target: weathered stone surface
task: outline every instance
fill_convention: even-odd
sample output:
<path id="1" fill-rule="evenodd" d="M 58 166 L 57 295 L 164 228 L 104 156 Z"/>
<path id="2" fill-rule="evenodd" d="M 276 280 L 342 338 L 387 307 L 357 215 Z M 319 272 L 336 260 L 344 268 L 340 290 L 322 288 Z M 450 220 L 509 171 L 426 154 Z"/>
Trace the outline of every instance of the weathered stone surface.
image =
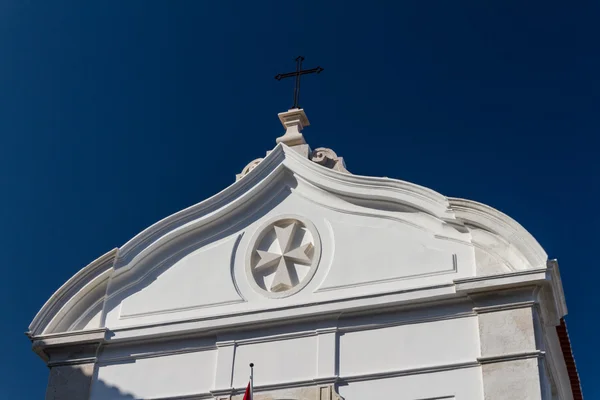
<path id="1" fill-rule="evenodd" d="M 481 354 L 483 357 L 525 352 L 535 351 L 536 349 L 533 314 L 533 308 L 522 308 L 484 313 L 479 315 L 479 323 L 481 347 Z"/>
<path id="2" fill-rule="evenodd" d="M 86 363 L 88 364 L 71 365 L 51 367 L 49 380 L 45 400 L 87 400 L 89 397 L 90 388 L 94 367 L 94 363 Z"/>
<path id="3" fill-rule="evenodd" d="M 542 399 L 542 394 L 539 376 L 538 359 L 533 358 L 529 359 L 509 361 L 487 364 L 482 366 L 484 389 L 484 400 L 533 400 Z"/>

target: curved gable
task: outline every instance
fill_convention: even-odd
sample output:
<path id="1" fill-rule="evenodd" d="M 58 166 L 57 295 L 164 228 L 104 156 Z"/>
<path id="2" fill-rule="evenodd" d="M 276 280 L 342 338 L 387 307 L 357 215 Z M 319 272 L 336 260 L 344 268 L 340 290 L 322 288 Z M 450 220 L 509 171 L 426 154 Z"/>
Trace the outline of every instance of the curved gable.
<path id="1" fill-rule="evenodd" d="M 284 144 L 279 144 L 239 180 L 211 198 L 163 219 L 137 235 L 118 250 L 111 251 L 82 270 L 57 291 L 32 322 L 30 329 L 33 335 L 106 326 L 111 329 L 195 319 L 213 319 L 225 315 L 250 313 L 321 302 L 328 302 L 366 295 L 453 284 L 454 280 L 544 267 L 548 256 L 530 234 L 511 218 L 488 206 L 467 200 L 446 197 L 432 190 L 400 180 L 359 176 L 331 169 L 313 162 Z M 310 283 L 290 299 L 272 300 L 257 293 L 248 283 L 246 264 L 251 241 L 265 220 L 284 215 L 301 214 L 315 224 L 322 242 L 319 266 Z"/>
<path id="2" fill-rule="evenodd" d="M 33 336 L 58 332 L 63 332 L 88 328 L 100 328 L 100 316 L 109 278 L 113 270 L 113 265 L 119 250 L 115 248 L 92 262 L 78 272 L 56 291 L 35 316 L 29 327 L 29 334 Z"/>

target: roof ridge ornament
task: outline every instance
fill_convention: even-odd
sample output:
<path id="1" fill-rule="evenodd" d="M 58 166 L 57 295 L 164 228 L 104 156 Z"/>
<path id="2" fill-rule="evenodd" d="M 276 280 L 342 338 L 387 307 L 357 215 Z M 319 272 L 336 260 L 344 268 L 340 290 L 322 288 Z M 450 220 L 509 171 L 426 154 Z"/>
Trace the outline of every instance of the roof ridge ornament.
<path id="1" fill-rule="evenodd" d="M 281 143 L 300 154 L 304 157 L 320 165 L 333 170 L 345 173 L 350 173 L 346 168 L 345 163 L 343 158 L 338 156 L 332 149 L 321 147 L 311 150 L 302 133 L 303 128 L 310 125 L 310 123 L 303 109 L 292 109 L 278 114 L 279 119 L 286 130 L 284 134 L 276 139 L 277 144 Z M 264 158 L 257 158 L 246 165 L 240 174 L 236 174 L 236 181 L 241 179 L 256 167 Z M 267 156 L 272 151 L 267 151 Z"/>
<path id="2" fill-rule="evenodd" d="M 314 149 L 310 156 L 311 161 L 326 167 L 337 171 L 346 173 L 350 173 L 346 168 L 345 163 L 343 157 L 339 157 L 332 149 L 322 147 Z"/>
<path id="3" fill-rule="evenodd" d="M 304 138 L 303 134 L 301 132 L 303 128 L 310 125 L 309 121 L 303 109 L 291 109 L 286 112 L 279 113 L 278 116 L 282 124 L 286 130 L 284 134 L 276 139 L 276 143 L 283 143 L 306 157 L 309 157 L 310 149 Z"/>
<path id="4" fill-rule="evenodd" d="M 300 76 L 310 74 L 318 74 L 324 70 L 319 66 L 315 68 L 304 70 L 302 68 L 302 63 L 305 57 L 300 56 L 296 58 L 296 71 L 277 75 L 274 78 L 278 80 L 295 77 L 294 100 L 294 105 L 288 111 L 277 114 L 285 130 L 284 134 L 276 139 L 276 143 L 284 144 L 304 157 L 327 168 L 335 170 L 340 172 L 349 173 L 345 166 L 343 158 L 338 156 L 333 150 L 322 147 L 316 149 L 312 152 L 301 131 L 310 124 L 305 112 L 299 105 L 300 83 Z M 241 179 L 257 166 L 264 158 L 257 158 L 245 166 L 241 173 L 236 175 L 236 181 Z"/>

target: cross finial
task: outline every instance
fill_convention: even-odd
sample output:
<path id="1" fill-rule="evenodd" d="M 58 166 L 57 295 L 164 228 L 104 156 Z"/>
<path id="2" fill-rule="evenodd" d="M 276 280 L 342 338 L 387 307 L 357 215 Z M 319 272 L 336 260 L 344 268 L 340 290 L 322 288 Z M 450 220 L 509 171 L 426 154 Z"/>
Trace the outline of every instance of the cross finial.
<path id="1" fill-rule="evenodd" d="M 300 81 L 300 76 L 305 74 L 318 73 L 322 72 L 324 70 L 321 66 L 307 70 L 302 70 L 302 63 L 304 59 L 303 55 L 296 58 L 296 71 L 282 74 L 275 75 L 275 79 L 279 80 L 290 77 L 295 77 L 294 102 L 292 109 L 299 109 Z"/>

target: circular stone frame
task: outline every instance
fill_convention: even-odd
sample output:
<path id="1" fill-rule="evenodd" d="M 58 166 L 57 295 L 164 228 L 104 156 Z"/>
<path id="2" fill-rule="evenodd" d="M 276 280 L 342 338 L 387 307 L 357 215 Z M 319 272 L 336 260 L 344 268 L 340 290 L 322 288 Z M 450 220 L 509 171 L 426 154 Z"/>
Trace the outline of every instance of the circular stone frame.
<path id="1" fill-rule="evenodd" d="M 245 267 L 247 280 L 254 291 L 266 297 L 276 299 L 288 297 L 297 293 L 305 287 L 313 278 L 319 264 L 321 255 L 321 241 L 319 233 L 314 224 L 307 219 L 301 216 L 293 214 L 282 214 L 269 219 L 259 226 L 250 240 L 247 250 L 245 260 Z M 278 222 L 287 220 L 295 220 L 299 222 L 311 233 L 313 240 L 313 256 L 309 271 L 302 281 L 292 288 L 282 292 L 271 292 L 266 290 L 259 286 L 252 270 L 252 259 L 258 245 L 267 234 L 270 228 Z"/>

